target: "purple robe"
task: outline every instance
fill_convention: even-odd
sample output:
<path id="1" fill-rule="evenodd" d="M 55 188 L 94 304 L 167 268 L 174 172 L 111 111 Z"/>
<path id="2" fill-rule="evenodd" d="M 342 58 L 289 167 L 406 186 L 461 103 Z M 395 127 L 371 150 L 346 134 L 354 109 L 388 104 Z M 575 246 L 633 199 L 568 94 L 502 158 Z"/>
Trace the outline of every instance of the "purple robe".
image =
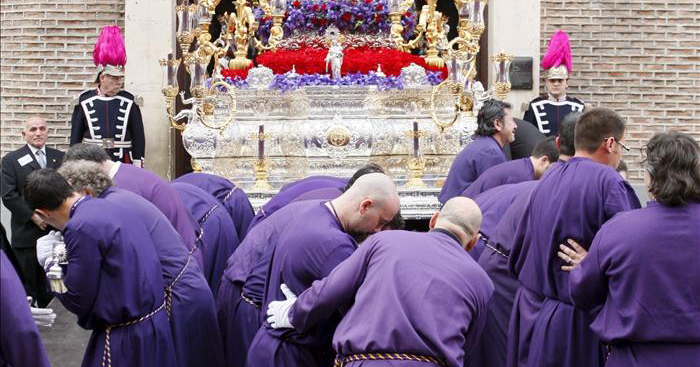
<path id="1" fill-rule="evenodd" d="M 222 177 L 210 174 L 198 172 L 194 172 L 183 175 L 172 182 L 179 182 L 188 183 L 196 186 L 211 194 L 221 202 L 231 217 L 236 227 L 236 231 L 241 242 L 248 231 L 248 227 L 255 213 L 251 204 L 246 194 L 242 189 L 237 187 L 230 181 Z"/>
<path id="2" fill-rule="evenodd" d="M 587 158 L 576 157 L 547 171 L 533 192 L 513 240 L 509 267 L 520 283 L 515 300 L 509 328 L 508 366 L 546 367 L 551 366 L 589 367 L 602 366 L 604 356 L 600 342 L 588 326 L 590 322 L 588 315 L 571 304 L 569 289 L 569 272 L 560 269 L 565 263 L 557 257 L 558 246 L 571 237 L 585 248 L 589 247 L 597 230 L 617 213 L 641 207 L 631 186 L 612 168 L 595 162 Z"/>
<path id="3" fill-rule="evenodd" d="M 473 182 L 490 167 L 506 162 L 506 158 L 500 145 L 493 136 L 476 136 L 472 142 L 460 152 L 452 163 L 443 187 L 438 197 L 439 201 L 443 204 L 453 197 L 458 196 Z"/>
<path id="4" fill-rule="evenodd" d="M 693 203 L 676 207 L 672 207 L 653 201 L 645 208 L 619 214 L 603 225 L 596 235 L 587 256 L 570 274 L 571 297 L 576 307 L 595 315 L 590 327 L 605 343 L 611 345 L 611 351 L 605 367 L 639 367 L 700 366 L 700 266 L 700 203 Z"/>
<path id="5" fill-rule="evenodd" d="M 202 270 L 211 290 L 215 293 L 224 271 L 226 265 L 226 261 L 239 245 L 239 240 L 232 219 L 222 206 L 212 195 L 197 187 L 186 183 L 175 183 L 171 184 L 187 209 L 199 225 L 199 231 L 204 233 L 198 244 L 199 248 L 194 252 L 200 252 L 204 263 Z"/>
<path id="6" fill-rule="evenodd" d="M 266 220 L 253 228 L 228 260 L 216 298 L 218 315 L 224 339 L 227 367 L 244 367 L 246 362 L 246 354 L 254 337 L 262 322 L 260 306 L 264 295 L 264 290 L 270 258 L 277 242 L 279 234 L 296 217 L 298 212 L 314 204 L 307 202 L 288 205 L 277 211 Z"/>
<path id="7" fill-rule="evenodd" d="M 114 186 L 128 190 L 144 198 L 156 206 L 165 216 L 180 235 L 189 250 L 193 249 L 195 242 L 195 222 L 172 187 L 164 179 L 152 172 L 129 164 L 120 164 L 119 168 L 112 179 Z M 201 267 L 203 265 L 201 255 L 196 252 L 195 257 Z"/>
<path id="8" fill-rule="evenodd" d="M 262 207 L 254 217 L 249 226 L 248 231 L 278 210 L 288 204 L 303 193 L 321 188 L 326 188 L 331 187 L 342 188 L 347 185 L 348 180 L 346 179 L 329 176 L 311 176 L 288 184 L 282 187 L 279 192 L 264 205 Z"/>
<path id="9" fill-rule="evenodd" d="M 509 322 L 514 299 L 519 283 L 510 273 L 508 269 L 508 263 L 513 237 L 517 229 L 521 217 L 529 200 L 532 191 L 536 185 L 537 181 L 528 181 L 523 183 L 507 185 L 492 189 L 477 197 L 478 198 L 489 193 L 508 190 L 514 198 L 510 197 L 503 199 L 511 204 L 503 212 L 499 212 L 496 225 L 489 230 L 488 241 L 479 257 L 478 262 L 492 281 L 495 289 L 494 295 L 487 311 L 484 330 L 470 358 L 465 362 L 465 366 L 505 367 L 506 363 L 508 331 Z M 491 216 L 492 212 L 486 212 L 484 216 L 483 224 L 487 217 Z"/>
<path id="10" fill-rule="evenodd" d="M 519 182 L 535 180 L 535 174 L 533 165 L 530 157 L 505 162 L 494 166 L 488 169 L 482 174 L 461 193 L 462 196 L 474 199 L 480 194 L 492 188 L 507 184 L 519 183 Z"/>
<path id="11" fill-rule="evenodd" d="M 336 198 L 343 194 L 342 187 L 329 187 L 327 188 L 322 188 L 306 192 L 300 195 L 292 201 L 292 203 L 301 201 L 314 200 L 324 200 L 328 201 Z"/>
<path id="12" fill-rule="evenodd" d="M 316 282 L 300 296 L 290 311 L 290 321 L 298 333 L 306 333 L 340 309 L 349 309 L 336 328 L 333 338 L 333 348 L 341 356 L 371 353 L 406 353 L 433 357 L 452 367 L 463 366 L 465 351 L 469 353 L 482 330 L 488 303 L 493 293 L 493 286 L 483 270 L 468 256 L 455 236 L 442 228 L 425 233 L 402 231 L 387 231 L 370 236 L 356 252 L 338 266 L 324 279 Z M 392 362 L 375 361 L 348 363 L 348 366 L 392 366 Z M 426 362 L 402 362 L 401 366 L 427 367 Z"/>
<path id="13" fill-rule="evenodd" d="M 141 321 L 131 325 L 112 328 L 110 335 L 111 365 L 115 367 L 176 366 L 176 354 L 164 302 L 162 270 L 146 227 L 143 223 L 133 220 L 133 211 L 124 206 L 117 205 L 102 199 L 92 199 L 87 197 L 76 203 L 71 211 L 71 215 L 63 230 L 68 262 L 65 268 L 64 282 L 69 292 L 56 295 L 67 309 L 77 315 L 79 326 L 93 331 L 88 343 L 82 366 L 87 367 L 101 366 L 105 347 L 106 327 L 146 318 Z"/>
<path id="14" fill-rule="evenodd" d="M 104 191 L 100 197 L 106 200 L 125 207 L 146 226 L 152 243 L 161 265 L 163 280 L 166 287 L 175 283 L 172 288 L 172 299 L 170 325 L 180 367 L 211 366 L 223 366 L 222 343 L 217 320 L 214 300 L 210 289 L 197 263 L 192 259 L 188 261 L 188 251 L 181 238 L 164 216 L 157 208 L 141 197 L 123 189 L 112 187 Z"/>
<path id="15" fill-rule="evenodd" d="M 497 226 L 505 212 L 514 200 L 524 191 L 530 191 L 537 183 L 537 181 L 526 181 L 522 183 L 502 185 L 491 189 L 478 195 L 474 200 L 481 210 L 482 214 L 482 219 L 480 231 L 481 236 L 474 247 L 469 253 L 475 260 L 478 260 L 484 248 L 485 241 L 487 241 L 497 228 Z"/>
<path id="16" fill-rule="evenodd" d="M 311 286 L 314 281 L 324 278 L 340 263 L 349 257 L 356 248 L 356 243 L 352 237 L 344 232 L 342 226 L 331 210 L 322 202 L 309 201 L 298 204 L 311 203 L 310 207 L 296 211 L 297 215 L 280 235 L 273 253 L 265 288 L 265 295 L 261 308 L 266 310 L 270 301 L 286 299 L 279 288 L 283 282 L 295 293 L 299 294 Z M 331 346 L 332 334 L 341 317 L 337 313 L 304 333 L 286 329 L 272 329 L 265 323 L 257 332 L 248 352 L 247 366 L 280 366 L 318 367 L 331 365 L 334 355 Z"/>
<path id="17" fill-rule="evenodd" d="M 50 365 L 41 337 L 32 317 L 27 300 L 27 296 L 20 280 L 11 263 L 3 250 L 0 251 L 0 366 L 16 366 L 49 367 Z"/>

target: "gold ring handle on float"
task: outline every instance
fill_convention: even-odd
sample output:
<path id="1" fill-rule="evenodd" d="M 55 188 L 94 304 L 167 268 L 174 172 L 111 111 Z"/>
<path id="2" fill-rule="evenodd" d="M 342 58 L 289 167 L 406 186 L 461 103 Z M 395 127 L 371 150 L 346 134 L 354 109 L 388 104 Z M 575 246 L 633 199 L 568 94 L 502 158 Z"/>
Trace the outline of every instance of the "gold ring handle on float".
<path id="1" fill-rule="evenodd" d="M 217 81 L 212 84 L 206 92 L 205 96 L 202 100 L 200 108 L 198 112 L 199 120 L 205 127 L 223 132 L 229 124 L 233 122 L 237 108 L 236 96 L 231 86 L 223 81 Z M 225 91 L 225 96 L 228 97 L 229 101 L 230 112 L 225 121 L 225 122 L 217 124 L 213 124 L 207 121 L 207 116 L 211 116 L 215 107 L 207 102 L 208 97 L 212 97 L 216 94 L 215 91 L 222 87 Z"/>
<path id="2" fill-rule="evenodd" d="M 468 111 L 473 108 L 473 99 L 468 95 L 468 91 L 465 91 L 464 83 L 459 83 L 452 80 L 448 77 L 443 81 L 433 88 L 430 101 L 431 116 L 433 121 L 436 125 L 441 133 L 446 129 L 454 125 L 462 112 Z M 459 94 L 459 99 L 455 106 L 455 116 L 448 122 L 443 122 L 438 118 L 435 105 L 436 96 L 445 88 L 449 88 L 451 94 Z M 469 45 L 468 41 L 462 38 L 458 37 L 452 40 L 448 45 L 448 49 L 452 57 L 463 57 L 465 52 L 461 51 L 453 50 L 453 46 L 458 43 Z M 477 54 L 473 54 L 464 62 L 469 64 L 470 68 L 465 78 L 471 78 L 473 68 L 474 68 L 473 62 Z M 455 52 L 458 55 L 454 56 Z"/>

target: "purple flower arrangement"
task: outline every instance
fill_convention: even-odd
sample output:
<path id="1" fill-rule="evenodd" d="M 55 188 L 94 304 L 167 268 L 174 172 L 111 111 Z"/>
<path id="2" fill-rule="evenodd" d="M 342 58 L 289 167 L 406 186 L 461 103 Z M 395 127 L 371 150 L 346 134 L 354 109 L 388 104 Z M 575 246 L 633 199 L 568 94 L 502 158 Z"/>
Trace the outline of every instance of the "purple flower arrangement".
<path id="1" fill-rule="evenodd" d="M 388 33 L 391 26 L 388 16 L 389 12 L 387 0 L 362 0 L 348 1 L 330 0 L 326 1 L 312 0 L 288 0 L 287 14 L 283 24 L 286 37 L 299 32 L 314 32 L 323 33 L 329 26 L 334 25 L 343 33 L 354 33 L 369 34 Z M 271 17 L 258 8 L 255 8 L 254 13 L 259 25 L 258 34 L 264 41 L 268 38 L 272 22 Z M 409 38 L 413 33 L 416 21 L 414 12 L 408 11 L 401 22 L 405 28 L 404 37 Z"/>
<path id="2" fill-rule="evenodd" d="M 280 90 L 282 93 L 295 90 L 302 87 L 311 86 L 377 86 L 378 90 L 385 91 L 396 89 L 397 90 L 403 90 L 404 86 L 401 76 L 378 76 L 374 71 L 368 74 L 356 73 L 343 76 L 338 79 L 332 79 L 330 75 L 320 74 L 294 74 L 288 73 L 276 75 L 269 88 L 272 90 Z M 226 82 L 238 89 L 246 89 L 248 86 L 247 81 L 237 76 L 234 78 L 226 77 Z M 429 83 L 434 86 L 443 81 L 442 72 L 427 71 L 427 78 Z"/>

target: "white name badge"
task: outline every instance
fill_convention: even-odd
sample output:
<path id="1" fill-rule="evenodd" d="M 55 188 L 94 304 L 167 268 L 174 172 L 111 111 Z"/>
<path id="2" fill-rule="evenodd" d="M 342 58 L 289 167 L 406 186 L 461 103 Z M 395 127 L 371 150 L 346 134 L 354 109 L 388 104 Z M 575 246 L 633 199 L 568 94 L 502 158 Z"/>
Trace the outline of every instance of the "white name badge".
<path id="1" fill-rule="evenodd" d="M 27 154 L 26 155 L 18 159 L 18 162 L 22 167 L 29 163 L 33 161 L 33 159 L 31 155 Z"/>

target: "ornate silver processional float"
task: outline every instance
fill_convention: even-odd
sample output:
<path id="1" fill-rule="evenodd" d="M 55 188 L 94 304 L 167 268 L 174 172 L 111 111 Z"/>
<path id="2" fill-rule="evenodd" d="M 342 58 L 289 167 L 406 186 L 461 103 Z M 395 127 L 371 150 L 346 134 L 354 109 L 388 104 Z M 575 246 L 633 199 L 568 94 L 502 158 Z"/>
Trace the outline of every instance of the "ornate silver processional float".
<path id="1" fill-rule="evenodd" d="M 234 0 L 235 13 L 221 15 L 222 33 L 213 43 L 209 30 L 218 0 L 201 0 L 195 4 L 176 6 L 178 20 L 177 39 L 183 54 L 182 61 L 171 55 L 160 61 L 164 77 L 163 93 L 171 126 L 182 131 L 183 142 L 195 169 L 226 177 L 244 189 L 257 209 L 287 183 L 311 175 L 351 176 L 356 169 L 370 162 L 380 164 L 396 182 L 401 198 L 402 214 L 407 218 L 428 218 L 438 206 L 437 196 L 454 157 L 469 141 L 476 127 L 475 115 L 483 100 L 492 97 L 504 99 L 510 89 L 508 74 L 512 57 L 502 52 L 492 57 L 497 81 L 486 91 L 476 79 L 476 56 L 479 51 L 479 39 L 484 30 L 483 13 L 487 0 L 454 0 L 459 12 L 458 37 L 447 42 L 448 22 L 436 9 L 436 0 L 416 10 L 410 0 L 260 0 L 253 5 L 243 0 Z M 181 61 L 189 75 L 189 99 L 185 99 L 176 78 Z M 178 95 L 190 107 L 174 115 L 175 100 Z M 257 50 L 256 67 L 247 56 L 250 49 Z M 214 67 L 209 76 L 206 71 L 212 60 Z"/>

